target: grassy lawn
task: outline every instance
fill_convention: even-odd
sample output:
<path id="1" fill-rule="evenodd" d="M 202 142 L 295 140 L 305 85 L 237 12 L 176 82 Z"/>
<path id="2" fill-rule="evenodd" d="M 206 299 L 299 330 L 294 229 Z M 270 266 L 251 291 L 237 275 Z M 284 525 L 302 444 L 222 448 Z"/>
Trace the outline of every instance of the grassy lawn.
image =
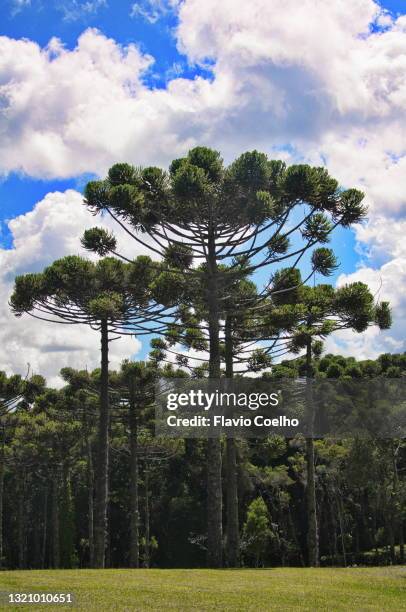
<path id="1" fill-rule="evenodd" d="M 280 610 L 323 611 L 406 610 L 406 567 L 383 568 L 303 569 L 288 568 L 249 570 L 82 570 L 10 571 L 0 572 L 0 592 L 72 592 L 76 598 L 75 607 L 82 610 L 159 611 L 173 610 L 183 612 L 190 610 L 207 611 L 255 611 Z M 69 609 L 69 606 L 37 605 L 3 606 L 2 609 L 56 610 Z"/>

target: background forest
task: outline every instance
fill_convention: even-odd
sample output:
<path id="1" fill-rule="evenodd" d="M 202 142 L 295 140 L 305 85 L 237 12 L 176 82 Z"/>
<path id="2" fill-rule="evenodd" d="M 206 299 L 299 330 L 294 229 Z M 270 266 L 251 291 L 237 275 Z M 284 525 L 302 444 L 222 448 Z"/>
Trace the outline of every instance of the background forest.
<path id="1" fill-rule="evenodd" d="M 28 385 L 29 393 L 37 395 L 30 409 L 23 400 L 18 410 L 3 420 L 2 474 L 4 479 L 3 542 L 2 568 L 89 567 L 89 512 L 92 508 L 93 465 L 97 402 L 88 389 L 99 382 L 99 372 L 63 371 L 67 385 L 59 391 L 42 388 L 42 381 L 37 378 Z M 322 565 L 383 564 L 404 563 L 404 544 L 406 443 L 400 440 L 320 440 L 315 443 L 316 482 Z M 205 508 L 206 486 L 204 440 L 162 440 L 154 437 L 152 412 L 146 403 L 139 413 L 138 468 L 140 522 L 139 526 L 140 562 L 145 567 L 197 567 L 205 564 Z M 245 440 L 238 443 L 238 482 L 242 558 L 244 565 L 305 565 L 307 559 L 306 536 L 306 471 L 303 439 L 288 440 L 272 437 L 261 441 Z M 111 489 L 108 514 L 107 566 L 129 566 L 131 547 L 131 445 L 128 407 L 120 405 L 118 399 L 112 409 L 111 434 Z M 375 361 L 357 362 L 354 358 L 326 355 L 314 363 L 317 371 L 330 376 L 405 376 L 406 356 L 385 354 Z M 305 361 L 299 359 L 283 362 L 274 368 L 274 375 L 299 375 Z"/>

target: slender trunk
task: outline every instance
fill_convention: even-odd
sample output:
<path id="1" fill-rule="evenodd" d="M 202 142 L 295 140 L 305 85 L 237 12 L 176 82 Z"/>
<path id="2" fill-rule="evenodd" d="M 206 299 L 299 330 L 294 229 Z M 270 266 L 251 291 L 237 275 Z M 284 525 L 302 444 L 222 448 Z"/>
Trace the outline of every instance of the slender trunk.
<path id="1" fill-rule="evenodd" d="M 130 436 L 130 539 L 130 566 L 134 568 L 139 568 L 139 510 L 138 487 L 138 439 L 136 405 L 131 393 L 130 394 L 129 414 Z"/>
<path id="2" fill-rule="evenodd" d="M 227 492 L 227 530 L 226 534 L 227 552 L 227 562 L 229 567 L 239 567 L 239 552 L 240 546 L 239 525 L 238 489 L 237 470 L 237 453 L 236 440 L 232 438 L 228 438 L 226 448 Z"/>
<path id="3" fill-rule="evenodd" d="M 30 565 L 31 569 L 41 569 L 41 530 L 37 524 L 32 532 L 32 545 Z M 40 504 L 42 497 L 39 490 L 39 494 L 35 496 L 35 498 L 33 506 L 34 516 L 38 517 L 40 509 Z M 38 489 L 38 482 L 35 482 L 36 489 Z"/>
<path id="4" fill-rule="evenodd" d="M 4 492 L 4 472 L 5 450 L 5 428 L 4 423 L 1 423 L 0 432 L 1 439 L 0 442 L 0 570 L 3 566 L 3 514 Z"/>
<path id="5" fill-rule="evenodd" d="M 334 511 L 334 507 L 333 500 L 331 500 L 330 503 L 330 512 L 332 529 L 333 535 L 334 563 L 335 565 L 338 561 L 338 555 L 337 534 L 337 525 L 336 516 Z"/>
<path id="6" fill-rule="evenodd" d="M 308 562 L 311 567 L 319 567 L 318 533 L 316 499 L 315 482 L 314 453 L 314 443 L 312 438 L 306 438 L 306 454 L 307 476 L 307 490 L 306 494 L 307 500 L 307 508 L 308 530 L 307 534 L 308 554 Z"/>
<path id="7" fill-rule="evenodd" d="M 393 513 L 389 511 L 388 515 L 387 526 L 387 531 L 389 543 L 389 547 L 390 559 L 391 565 L 395 564 L 396 561 L 395 550 L 394 531 L 393 528 Z"/>
<path id="8" fill-rule="evenodd" d="M 385 516 L 386 518 L 386 529 L 388 538 L 390 559 L 391 565 L 395 564 L 396 560 L 395 549 L 395 535 L 394 530 L 396 526 L 398 518 L 396 508 L 397 486 L 397 472 L 396 455 L 393 440 L 391 443 L 391 449 L 393 469 L 393 474 L 392 491 L 388 500 Z"/>
<path id="9" fill-rule="evenodd" d="M 226 549 L 227 563 L 229 567 L 239 567 L 239 551 L 240 547 L 239 526 L 239 521 L 237 463 L 237 446 L 235 438 L 227 438 L 226 445 L 226 494 L 227 504 L 226 509 L 227 513 L 226 532 Z M 233 379 L 233 352 L 232 329 L 232 321 L 230 316 L 227 316 L 225 323 L 225 351 L 226 379 Z"/>
<path id="10" fill-rule="evenodd" d="M 373 508 L 373 537 L 375 553 L 376 559 L 378 556 L 378 548 L 377 529 L 377 518 L 378 510 L 377 506 L 378 504 L 377 499 L 375 494 Z"/>
<path id="11" fill-rule="evenodd" d="M 289 503 L 288 508 L 288 521 L 290 526 L 290 530 L 292 535 L 292 538 L 296 546 L 298 553 L 300 561 L 300 564 L 303 568 L 305 565 L 305 563 L 302 552 L 302 548 L 298 539 L 297 534 L 296 528 L 292 515 L 291 509 L 291 505 Z"/>
<path id="12" fill-rule="evenodd" d="M 105 553 L 105 568 L 110 568 L 112 565 L 112 550 L 111 545 L 112 541 L 111 537 L 111 533 L 110 531 L 106 531 Z M 110 522 L 110 517 L 111 509 L 108 505 L 107 510 L 107 517 L 106 521 L 108 525 Z"/>
<path id="13" fill-rule="evenodd" d="M 329 527 L 329 518 L 327 514 L 326 515 L 326 519 L 325 523 L 326 529 L 327 538 L 329 553 L 330 565 L 333 566 L 333 554 L 332 535 L 332 531 Z M 330 508 L 329 507 L 329 503 L 327 497 L 326 499 L 326 505 L 327 503 L 326 509 Z"/>
<path id="14" fill-rule="evenodd" d="M 218 568 L 222 566 L 222 492 L 221 469 L 221 443 L 219 438 L 209 438 L 207 446 L 207 563 L 209 567 Z M 218 279 L 214 234 L 211 230 L 208 242 L 208 263 L 209 271 L 207 291 L 208 303 L 209 347 L 210 352 L 209 361 L 209 379 L 220 379 L 220 350 L 219 327 Z"/>
<path id="15" fill-rule="evenodd" d="M 42 536 L 41 559 L 40 566 L 43 570 L 45 566 L 46 554 L 47 535 L 48 513 L 48 488 L 49 487 L 45 486 L 43 500 L 43 515 Z"/>
<path id="16" fill-rule="evenodd" d="M 94 567 L 94 527 L 93 523 L 94 519 L 94 472 L 93 465 L 92 446 L 90 436 L 90 431 L 88 431 L 86 443 L 87 461 L 87 474 L 88 496 L 88 530 L 89 552 L 89 563 L 90 567 Z"/>
<path id="17" fill-rule="evenodd" d="M 144 481 L 145 491 L 145 538 L 144 561 L 144 566 L 149 569 L 150 565 L 150 519 L 149 496 L 149 470 L 148 459 L 146 456 L 145 463 Z"/>
<path id="18" fill-rule="evenodd" d="M 75 556 L 75 533 L 74 514 L 70 469 L 67 461 L 64 461 L 62 468 L 62 479 L 60 509 L 60 565 L 64 568 L 72 568 Z"/>
<path id="19" fill-rule="evenodd" d="M 399 539 L 399 560 L 402 565 L 404 562 L 404 544 L 403 521 L 401 503 L 397 506 L 399 494 L 399 481 L 398 464 L 397 459 L 399 447 L 396 450 L 392 441 L 393 465 L 393 495 L 392 508 L 395 515 L 395 526 Z M 396 559 L 395 550 L 393 550 L 393 562 L 396 563 Z"/>
<path id="20" fill-rule="evenodd" d="M 25 505 L 24 507 L 25 481 L 24 483 L 25 476 L 23 476 L 18 478 L 17 489 L 17 530 L 18 552 L 18 569 L 25 569 Z"/>
<path id="21" fill-rule="evenodd" d="M 306 452 L 307 484 L 306 496 L 307 506 L 307 531 L 308 563 L 310 567 L 319 567 L 319 542 L 317 518 L 316 492 L 315 477 L 314 444 L 313 437 L 306 438 Z M 307 412 L 310 417 L 311 435 L 312 431 L 314 412 L 311 381 L 312 375 L 312 366 L 311 361 L 312 357 L 311 346 L 311 340 L 307 341 L 306 356 L 306 369 L 307 373 L 306 396 Z"/>
<path id="22" fill-rule="evenodd" d="M 280 489 L 276 491 L 275 490 L 273 504 L 277 523 L 277 527 L 275 531 L 276 542 L 280 557 L 280 562 L 282 567 L 285 567 L 286 563 L 285 548 L 283 541 L 284 521 L 283 510 L 281 505 L 280 494 Z"/>
<path id="23" fill-rule="evenodd" d="M 52 497 L 51 518 L 52 540 L 52 566 L 54 569 L 59 567 L 60 563 L 60 544 L 59 521 L 59 475 L 56 470 L 52 476 Z"/>
<path id="24" fill-rule="evenodd" d="M 357 556 L 357 558 L 359 558 L 360 550 L 360 530 L 359 521 L 358 521 L 355 527 L 355 552 Z"/>
<path id="25" fill-rule="evenodd" d="M 108 325 L 107 320 L 101 320 L 101 368 L 100 411 L 98 429 L 95 503 L 94 512 L 94 568 L 104 568 L 105 564 L 105 557 L 107 522 L 108 484 L 109 452 L 109 405 L 108 386 L 109 382 L 108 361 Z"/>
<path id="26" fill-rule="evenodd" d="M 340 499 L 337 499 L 337 507 L 339 523 L 340 533 L 341 543 L 342 547 L 343 563 L 346 568 L 347 565 L 346 553 L 345 540 L 344 527 L 343 518 L 343 514 L 342 510 L 341 501 Z"/>

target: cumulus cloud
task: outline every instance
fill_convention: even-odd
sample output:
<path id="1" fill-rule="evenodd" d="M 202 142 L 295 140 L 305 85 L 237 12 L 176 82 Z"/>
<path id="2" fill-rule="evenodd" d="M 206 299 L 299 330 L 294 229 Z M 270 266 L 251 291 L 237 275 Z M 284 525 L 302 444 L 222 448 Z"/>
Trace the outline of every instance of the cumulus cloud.
<path id="1" fill-rule="evenodd" d="M 191 62 L 212 62 L 213 79 L 185 79 L 174 76 L 165 90 L 152 90 L 142 81 L 153 60 L 132 45 L 125 48 L 94 30 L 89 30 L 80 37 L 74 51 L 65 50 L 61 42 L 54 40 L 44 49 L 29 41 L 15 41 L 3 36 L 1 40 L 2 122 L 3 142 L 0 166 L 5 171 L 17 169 L 39 176 L 68 176 L 85 170 L 100 172 L 112 161 L 124 157 L 137 163 L 155 161 L 163 163 L 195 142 L 207 142 L 219 147 L 230 157 L 244 147 L 259 146 L 268 150 L 288 144 L 295 146 L 302 155 L 319 154 L 334 158 L 345 179 L 362 181 L 364 172 L 347 174 L 336 143 L 345 141 L 345 147 L 380 165 L 385 152 L 393 162 L 403 160 L 404 114 L 406 95 L 404 72 L 406 65 L 406 24 L 402 16 L 383 30 L 371 33 L 370 28 L 384 14 L 373 0 L 319 2 L 308 0 L 299 4 L 293 0 L 255 0 L 248 4 L 227 0 L 223 2 L 188 0 L 182 3 L 152 0 L 135 4 L 134 12 L 148 11 L 153 20 L 169 9 L 178 11 L 179 21 L 176 33 L 179 48 Z M 377 122 L 385 126 L 387 130 L 376 129 Z"/>
<path id="2" fill-rule="evenodd" d="M 214 88 L 217 80 L 228 83 L 228 89 L 235 95 L 233 113 L 238 145 L 244 137 L 249 145 L 253 140 L 263 147 L 288 143 L 296 148 L 297 154 L 328 165 L 342 181 L 368 190 L 370 207 L 385 206 L 397 211 L 404 202 L 406 158 L 404 154 L 406 95 L 406 18 L 402 16 L 395 21 L 372 0 L 357 0 L 351 3 L 341 0 L 324 3 L 313 0 L 305 0 L 299 3 L 294 0 L 257 0 L 251 3 L 242 3 L 236 11 L 234 0 L 200 2 L 196 0 L 188 0 L 179 7 L 178 47 L 193 61 L 204 64 L 208 60 L 214 62 Z M 375 29 L 385 19 L 385 29 Z M 232 128 L 230 115 L 225 121 Z M 230 128 L 227 136 L 234 142 Z"/>
<path id="3" fill-rule="evenodd" d="M 364 245 L 367 247 L 366 258 L 376 263 L 379 263 L 392 258 L 406 258 L 406 243 L 405 239 L 406 231 L 406 219 L 389 220 L 382 215 L 374 217 L 374 219 L 366 224 L 363 224 L 356 227 L 356 235 L 360 245 Z"/>
<path id="4" fill-rule="evenodd" d="M 341 180 L 367 189 L 371 207 L 379 207 L 382 201 L 396 213 L 404 201 L 399 185 L 404 185 L 406 158 L 404 154 L 406 94 L 406 17 L 393 19 L 372 0 L 333 0 L 327 4 L 314 0 L 256 0 L 246 3 L 189 0 L 151 0 L 134 4 L 133 13 L 146 12 L 153 21 L 169 9 L 178 12 L 177 45 L 189 62 L 210 63 L 212 78 L 185 79 L 174 73 L 164 89 L 152 89 L 145 84 L 145 77 L 154 60 L 133 45 L 124 47 L 95 30 L 86 30 L 73 50 L 64 49 L 62 42 L 54 39 L 43 49 L 29 40 L 0 39 L 1 120 L 0 171 L 20 170 L 34 176 L 73 176 L 85 171 L 102 173 L 110 163 L 122 158 L 137 163 L 165 163 L 197 142 L 219 147 L 228 160 L 244 148 L 257 147 L 269 151 L 289 145 L 298 157 L 326 161 Z M 377 168 L 382 178 L 377 181 Z"/>
<path id="5" fill-rule="evenodd" d="M 111 163 L 123 159 L 138 164 L 165 164 L 196 144 L 207 144 L 221 150 L 227 160 L 247 148 L 258 148 L 278 156 L 287 151 L 289 157 L 326 165 L 344 186 L 356 186 L 364 190 L 370 210 L 370 225 L 356 230 L 363 252 L 364 266 L 358 272 L 371 283 L 381 274 L 391 275 L 404 254 L 403 236 L 406 186 L 406 16 L 393 17 L 373 0 L 302 0 L 254 0 L 250 2 L 207 0 L 145 0 L 135 3 L 135 12 L 154 22 L 171 9 L 177 13 L 178 23 L 175 34 L 179 50 L 189 63 L 201 64 L 212 72 L 211 78 L 182 78 L 174 72 L 163 89 L 152 89 L 145 80 L 154 60 L 134 45 L 124 47 L 96 30 L 88 30 L 81 35 L 75 49 L 68 50 L 55 38 L 43 49 L 31 41 L 0 37 L 0 172 L 21 171 L 36 177 L 65 177 L 87 172 L 103 174 Z"/>
<path id="6" fill-rule="evenodd" d="M 393 312 L 393 324 L 391 329 L 383 332 L 376 327 L 372 327 L 362 334 L 358 334 L 348 330 L 336 333 L 326 341 L 326 351 L 336 353 L 355 356 L 359 359 L 375 358 L 380 354 L 386 352 L 397 352 L 406 351 L 406 293 L 402 288 L 406 287 L 406 255 L 393 258 L 378 268 L 364 266 L 352 274 L 339 276 L 338 285 L 359 281 L 366 283 L 374 294 L 377 300 L 384 300 L 389 301 Z"/>
<path id="7" fill-rule="evenodd" d="M 328 339 L 326 343 L 326 351 L 330 352 L 356 356 L 361 359 L 374 358 L 384 352 L 406 352 L 406 219 L 394 219 L 377 213 L 368 223 L 356 226 L 356 234 L 360 255 L 360 265 L 354 273 L 340 275 L 337 281 L 338 286 L 353 282 L 360 281 L 368 285 L 375 297 L 376 301 L 388 301 L 391 307 L 393 323 L 391 329 L 383 332 L 376 327 L 372 327 L 362 334 L 357 334 L 349 330 L 338 332 Z"/>
<path id="8" fill-rule="evenodd" d="M 132 136 L 131 127 L 127 122 L 129 113 L 128 104 L 143 88 L 140 81 L 141 74 L 151 64 L 151 58 L 140 53 L 136 46 L 131 45 L 125 49 L 120 48 L 116 43 L 93 30 L 88 30 L 79 39 L 77 49 L 68 52 L 57 39 L 52 39 L 46 48 L 42 49 L 35 43 L 25 40 L 14 41 L 4 37 L 0 37 L 0 72 L 1 76 L 0 97 L 1 103 L 0 126 L 2 141 L 0 152 L 0 167 L 3 171 L 20 170 L 30 175 L 44 177 L 77 175 L 89 169 L 99 170 L 113 159 L 120 158 Z M 137 112 L 138 125 L 141 130 L 140 116 Z"/>
<path id="9" fill-rule="evenodd" d="M 0 370 L 23 374 L 26 370 L 26 364 L 30 363 L 32 371 L 43 374 L 52 386 L 60 384 L 58 377 L 59 370 L 66 365 L 77 368 L 94 368 L 99 366 L 99 335 L 85 326 L 60 325 L 48 323 L 31 318 L 27 315 L 17 319 L 10 311 L 8 302 L 16 275 L 41 270 L 56 259 L 68 254 L 77 254 L 88 256 L 80 246 L 79 239 L 85 228 L 94 226 L 95 220 L 83 205 L 83 196 L 76 191 L 70 190 L 64 193 L 58 192 L 48 194 L 31 212 L 17 217 L 8 223 L 13 239 L 13 247 L 9 250 L 0 249 L 0 348 Z M 117 367 L 124 358 L 128 358 L 140 350 L 141 343 L 137 340 L 127 336 L 112 343 L 110 359 L 112 367 Z M 133 257 L 141 253 L 140 248 L 134 248 L 134 242 L 123 234 L 118 233 L 119 242 L 125 255 Z M 111 230 L 113 226 L 106 220 L 99 224 Z"/>
<path id="10" fill-rule="evenodd" d="M 403 77 L 406 58 L 405 35 L 403 17 L 392 23 L 392 27 L 384 32 L 370 33 L 370 26 L 381 14 L 377 4 L 368 0 L 322 3 L 308 0 L 304 2 L 259 2 L 242 7 L 242 11 L 232 11 L 231 2 L 224 2 L 216 8 L 216 2 L 201 3 L 190 1 L 181 6 L 178 35 L 180 48 L 196 61 L 204 63 L 207 57 L 215 61 L 215 80 L 229 83 L 229 90 L 237 94 L 233 111 L 225 120 L 231 146 L 258 145 L 267 148 L 287 142 L 295 148 L 297 155 L 319 163 L 325 163 L 346 185 L 356 185 L 366 190 L 371 209 L 384 205 L 396 212 L 404 202 L 405 173 L 404 140 L 405 82 Z"/>

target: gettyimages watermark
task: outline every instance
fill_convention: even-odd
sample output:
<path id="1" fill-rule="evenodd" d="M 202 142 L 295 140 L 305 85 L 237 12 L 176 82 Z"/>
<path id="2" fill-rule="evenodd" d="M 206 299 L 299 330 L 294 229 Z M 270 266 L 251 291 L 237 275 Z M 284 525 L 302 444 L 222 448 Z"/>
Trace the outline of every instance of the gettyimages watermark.
<path id="1" fill-rule="evenodd" d="M 253 378 L 241 378 L 229 379 L 223 378 L 216 380 L 162 379 L 157 383 L 155 421 L 157 435 L 187 438 L 213 438 L 221 436 L 251 438 L 266 437 L 273 434 L 290 437 L 301 434 L 307 437 L 321 438 L 326 437 L 355 437 L 398 438 L 406 437 L 406 379 L 377 378 L 367 380 L 335 379 L 264 380 Z"/>

